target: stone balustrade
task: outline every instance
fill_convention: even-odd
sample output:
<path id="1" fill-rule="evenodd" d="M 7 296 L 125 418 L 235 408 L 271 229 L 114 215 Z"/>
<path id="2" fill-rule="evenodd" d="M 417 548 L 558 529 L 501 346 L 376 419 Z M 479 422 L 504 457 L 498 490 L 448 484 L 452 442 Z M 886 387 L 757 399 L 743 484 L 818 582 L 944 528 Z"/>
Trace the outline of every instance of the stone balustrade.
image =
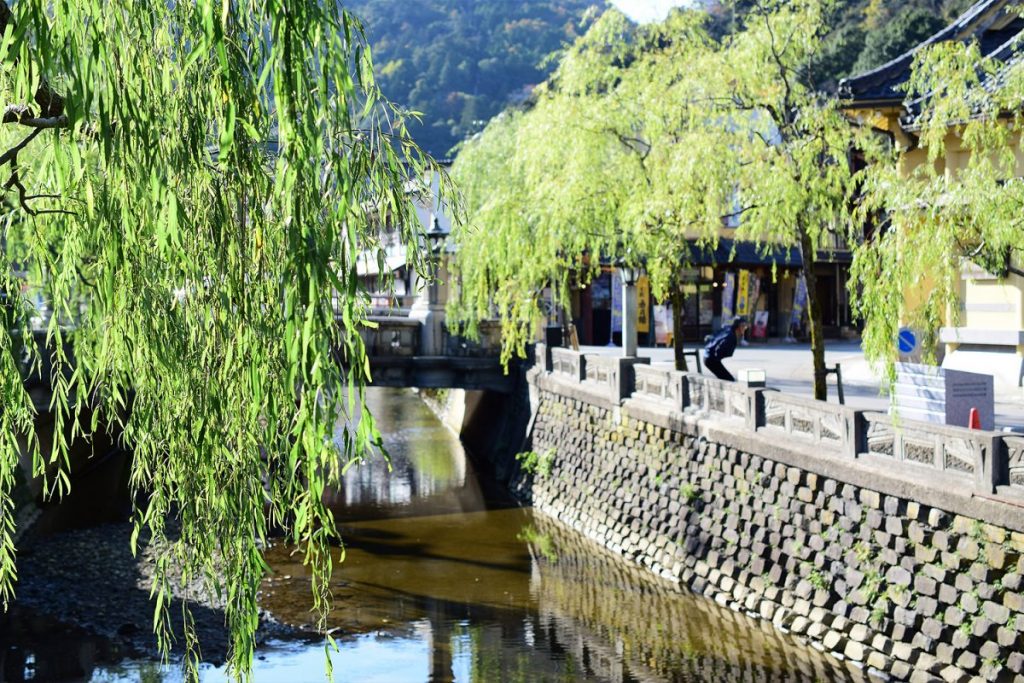
<path id="1" fill-rule="evenodd" d="M 586 358 L 583 353 L 562 348 L 551 348 L 551 372 L 555 374 L 569 379 L 576 382 L 580 382 L 586 379 L 585 369 L 586 363 Z"/>
<path id="2" fill-rule="evenodd" d="M 660 369 L 642 365 L 634 367 L 635 379 L 635 386 L 632 396 L 646 400 L 660 401 L 672 406 L 676 410 L 683 410 L 688 402 L 688 384 L 684 373 Z"/>
<path id="3" fill-rule="evenodd" d="M 694 373 L 647 366 L 648 358 L 632 359 L 598 354 L 585 354 L 567 349 L 540 347 L 538 356 L 541 369 L 560 379 L 598 392 L 615 405 L 627 400 L 644 403 L 677 412 L 743 426 L 749 432 L 767 437 L 778 435 L 813 446 L 821 455 L 861 460 L 879 467 L 912 465 L 920 468 L 921 477 L 940 476 L 935 485 L 956 480 L 980 493 L 1024 498 L 1024 437 L 921 422 L 790 395 L 771 389 L 755 389 Z M 550 369 L 546 359 L 550 352 Z"/>
<path id="4" fill-rule="evenodd" d="M 361 327 L 360 333 L 368 355 L 381 357 L 410 356 L 416 355 L 419 348 L 420 322 L 407 318 L 384 316 L 370 316 L 369 321 L 375 324 L 375 327 Z"/>
<path id="5" fill-rule="evenodd" d="M 633 394 L 635 383 L 634 367 L 649 364 L 649 358 L 645 358 L 596 355 L 589 355 L 584 365 L 584 382 L 592 388 L 606 393 L 612 401 L 617 402 Z"/>
<path id="6" fill-rule="evenodd" d="M 858 450 L 857 430 L 858 412 L 847 407 L 814 400 L 809 398 L 793 396 L 770 390 L 759 390 L 760 403 L 756 423 L 758 430 L 768 434 L 778 433 L 815 444 L 837 448 L 845 455 L 856 457 Z"/>
<path id="7" fill-rule="evenodd" d="M 1007 476 L 1006 485 L 1021 495 L 1024 495 L 1024 437 L 1020 436 L 1004 436 L 1003 441 L 1006 446 L 1006 454 Z"/>
<path id="8" fill-rule="evenodd" d="M 857 456 L 879 459 L 890 462 L 902 462 L 957 476 L 967 481 L 972 480 L 978 492 L 993 493 L 999 485 L 1008 482 L 1008 472 L 1000 465 L 1005 465 L 1005 459 L 1001 457 L 1003 436 L 995 433 L 923 422 L 910 421 L 880 413 L 864 412 L 863 447 Z"/>
<path id="9" fill-rule="evenodd" d="M 740 421 L 751 427 L 756 425 L 756 410 L 757 390 L 751 390 L 740 384 L 724 381 L 693 373 L 686 373 L 688 404 L 683 408 L 692 412 L 702 412 L 720 419 Z"/>

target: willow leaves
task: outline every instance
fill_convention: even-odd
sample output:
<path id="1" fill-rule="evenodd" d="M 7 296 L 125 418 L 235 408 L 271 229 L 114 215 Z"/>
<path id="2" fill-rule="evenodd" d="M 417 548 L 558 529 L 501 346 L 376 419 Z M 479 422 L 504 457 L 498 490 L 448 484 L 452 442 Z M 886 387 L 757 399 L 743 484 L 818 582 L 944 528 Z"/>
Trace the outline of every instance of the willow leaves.
<path id="1" fill-rule="evenodd" d="M 7 197 L 0 254 L 6 322 L 0 332 L 0 482 L 5 506 L 0 547 L 0 593 L 9 597 L 14 577 L 9 496 L 20 449 L 34 453 L 36 475 L 66 471 L 68 439 L 99 426 L 122 432 L 134 455 L 131 479 L 137 498 L 136 520 L 161 553 L 153 589 L 157 598 L 156 631 L 169 648 L 170 565 L 186 579 L 202 579 L 222 598 L 232 637 L 232 668 L 241 677 L 250 671 L 258 613 L 257 592 L 266 569 L 260 552 L 271 528 L 284 528 L 313 568 L 312 599 L 321 616 L 329 605 L 330 543 L 337 535 L 321 497 L 326 484 L 336 482 L 343 463 L 372 449 L 378 438 L 367 415 L 352 429 L 345 421 L 362 413 L 365 355 L 358 333 L 368 304 L 355 279 L 355 255 L 380 248 L 383 224 L 396 226 L 417 262 L 415 221 L 408 182 L 433 166 L 406 134 L 402 117 L 378 93 L 359 23 L 331 1 L 265 0 L 174 2 L 20 0 L 9 15 L 0 54 L 0 93 L 10 108 L 0 135 L 8 150 L 41 128 L 43 132 L 5 164 Z M 57 429 L 53 452 L 42 452 L 32 426 L 31 404 L 20 382 L 14 336 L 32 326 L 23 290 L 38 290 L 53 312 L 45 329 L 54 369 L 50 379 Z M 190 665 L 198 660 L 195 639 L 186 637 Z"/>

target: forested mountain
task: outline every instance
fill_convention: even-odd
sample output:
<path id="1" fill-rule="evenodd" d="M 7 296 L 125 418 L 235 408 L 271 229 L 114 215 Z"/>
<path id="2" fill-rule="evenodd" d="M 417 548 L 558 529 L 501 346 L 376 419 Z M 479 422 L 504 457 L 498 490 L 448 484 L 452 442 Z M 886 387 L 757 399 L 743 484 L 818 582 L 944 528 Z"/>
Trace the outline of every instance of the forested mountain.
<path id="1" fill-rule="evenodd" d="M 858 74 L 878 66 L 900 55 L 947 25 L 973 4 L 975 0 L 838 0 L 834 4 L 833 15 L 830 22 L 836 28 L 827 42 L 827 54 L 818 62 L 815 76 L 820 85 L 827 87 L 846 76 Z M 738 0 L 738 2 L 711 2 L 709 8 L 716 31 L 720 34 L 736 30 L 745 15 L 758 0 Z"/>
<path id="2" fill-rule="evenodd" d="M 465 137 L 482 129 L 489 119 L 511 103 L 525 98 L 532 86 L 544 81 L 551 68 L 544 59 L 577 37 L 582 16 L 590 5 L 606 6 L 603 0 L 346 0 L 345 5 L 363 20 L 374 54 L 379 83 L 385 95 L 402 106 L 423 113 L 422 124 L 412 126 L 417 141 L 437 157 L 447 155 L 453 146 Z"/>
<path id="3" fill-rule="evenodd" d="M 509 105 L 525 99 L 533 86 L 545 80 L 553 65 L 547 57 L 578 37 L 581 21 L 589 7 L 607 8 L 604 0 L 345 0 L 345 4 L 363 20 L 372 46 L 379 83 L 386 96 L 404 107 L 422 113 L 422 122 L 412 126 L 417 141 L 436 156 L 447 156 L 456 143 L 482 129 L 488 120 Z M 881 65 L 943 27 L 972 4 L 972 0 L 837 0 L 831 23 L 836 27 L 828 42 L 828 51 L 816 65 L 815 79 L 821 87 L 832 87 L 838 79 Z M 715 30 L 719 35 L 737 30 L 755 0 L 705 0 Z"/>

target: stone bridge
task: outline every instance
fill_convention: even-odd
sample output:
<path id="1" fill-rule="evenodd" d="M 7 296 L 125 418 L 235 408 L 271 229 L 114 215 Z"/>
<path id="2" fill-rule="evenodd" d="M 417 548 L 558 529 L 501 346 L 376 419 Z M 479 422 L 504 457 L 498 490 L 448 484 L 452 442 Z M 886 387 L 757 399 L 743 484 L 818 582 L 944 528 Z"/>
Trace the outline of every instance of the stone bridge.
<path id="1" fill-rule="evenodd" d="M 506 372 L 500 361 L 500 329 L 495 321 L 482 323 L 478 342 L 463 336 L 450 334 L 444 326 L 401 314 L 371 316 L 369 320 L 376 327 L 365 327 L 361 332 L 370 363 L 371 385 L 386 387 L 451 388 L 509 393 L 513 390 L 513 375 Z"/>

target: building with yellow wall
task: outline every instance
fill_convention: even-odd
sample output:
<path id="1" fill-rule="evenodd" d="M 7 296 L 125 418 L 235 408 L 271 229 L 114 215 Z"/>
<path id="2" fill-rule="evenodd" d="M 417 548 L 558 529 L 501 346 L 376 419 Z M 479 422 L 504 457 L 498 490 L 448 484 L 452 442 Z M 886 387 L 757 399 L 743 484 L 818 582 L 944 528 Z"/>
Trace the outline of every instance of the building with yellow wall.
<path id="1" fill-rule="evenodd" d="M 1021 17 L 1022 3 L 1018 0 L 983 0 L 974 5 L 955 22 L 907 53 L 869 72 L 846 79 L 840 85 L 840 95 L 847 103 L 848 110 L 862 122 L 888 134 L 901 151 L 900 167 L 906 174 L 927 161 L 927 151 L 918 146 L 904 101 L 906 96 L 902 88 L 909 78 L 915 53 L 924 47 L 943 41 L 976 41 L 983 55 L 1005 60 L 1019 54 L 1018 40 L 1024 32 L 1024 21 Z M 998 388 L 1019 387 L 1024 373 L 1024 281 L 1021 262 L 1008 260 L 1006 269 L 994 274 L 966 261 L 961 274 L 959 315 L 947 315 L 947 324 L 938 331 L 944 350 L 943 366 L 994 375 Z M 956 130 L 951 128 L 947 139 L 946 156 L 938 161 L 939 170 L 952 177 L 967 163 L 969 153 L 961 148 Z M 1017 147 L 1018 175 L 1024 177 L 1024 156 Z M 907 296 L 907 306 L 913 306 L 913 293 Z"/>

